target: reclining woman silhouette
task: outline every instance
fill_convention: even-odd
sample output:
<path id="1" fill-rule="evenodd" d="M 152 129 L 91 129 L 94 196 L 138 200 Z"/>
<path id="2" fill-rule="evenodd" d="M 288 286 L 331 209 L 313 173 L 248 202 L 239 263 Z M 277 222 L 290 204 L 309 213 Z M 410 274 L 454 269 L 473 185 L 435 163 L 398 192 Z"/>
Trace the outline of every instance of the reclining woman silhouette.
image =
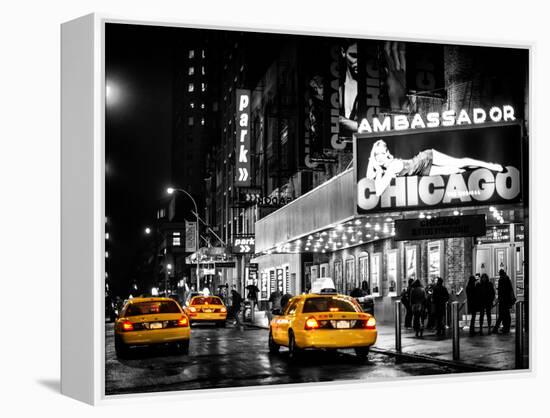
<path id="1" fill-rule="evenodd" d="M 369 180 L 374 180 L 375 184 L 376 195 L 380 196 L 388 186 L 394 177 L 409 176 L 424 176 L 447 175 L 461 173 L 466 169 L 483 168 L 498 172 L 503 172 L 503 167 L 499 164 L 491 163 L 469 158 L 455 158 L 434 149 L 428 149 L 420 152 L 411 159 L 402 159 L 394 157 L 389 151 L 386 142 L 380 139 L 374 143 L 370 154 L 366 176 Z"/>

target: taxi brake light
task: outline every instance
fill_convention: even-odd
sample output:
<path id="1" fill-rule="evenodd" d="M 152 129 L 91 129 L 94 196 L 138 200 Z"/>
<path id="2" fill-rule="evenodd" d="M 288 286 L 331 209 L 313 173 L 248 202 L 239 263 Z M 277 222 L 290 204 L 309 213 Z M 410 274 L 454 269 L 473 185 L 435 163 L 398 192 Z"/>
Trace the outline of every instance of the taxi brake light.
<path id="1" fill-rule="evenodd" d="M 132 323 L 128 320 L 126 320 L 122 323 L 122 327 L 123 331 L 133 331 L 134 328 Z"/>
<path id="2" fill-rule="evenodd" d="M 179 327 L 187 327 L 188 325 L 188 319 L 185 315 L 178 320 L 177 325 Z"/>
<path id="3" fill-rule="evenodd" d="M 221 310 L 222 313 L 226 313 L 227 311 L 228 310 L 224 307 L 222 307 Z"/>
<path id="4" fill-rule="evenodd" d="M 305 329 L 308 330 L 315 329 L 319 328 L 319 324 L 317 320 L 315 318 L 311 317 L 312 318 L 308 318 L 305 322 Z"/>
<path id="5" fill-rule="evenodd" d="M 366 322 L 365 320 L 365 328 L 370 329 L 375 329 L 376 327 L 376 321 L 374 317 L 370 317 Z"/>
<path id="6" fill-rule="evenodd" d="M 194 307 L 189 307 L 189 311 L 192 312 L 196 312 L 196 308 Z"/>

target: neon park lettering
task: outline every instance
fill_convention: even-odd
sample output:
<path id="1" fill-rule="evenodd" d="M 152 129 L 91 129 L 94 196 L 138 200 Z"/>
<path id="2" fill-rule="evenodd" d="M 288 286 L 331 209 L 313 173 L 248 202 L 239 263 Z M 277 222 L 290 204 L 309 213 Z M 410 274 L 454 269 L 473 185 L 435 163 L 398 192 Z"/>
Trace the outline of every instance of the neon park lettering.
<path id="1" fill-rule="evenodd" d="M 373 117 L 371 122 L 367 118 L 362 119 L 358 128 L 358 133 L 375 133 L 389 131 L 393 130 L 398 131 L 413 129 L 420 129 L 481 124 L 489 121 L 494 122 L 508 122 L 515 121 L 514 108 L 508 104 L 501 107 L 493 107 L 487 111 L 480 108 L 474 108 L 470 114 L 464 109 L 459 111 L 451 110 L 443 111 L 441 114 L 437 112 L 431 112 L 424 116 L 418 113 L 409 116 L 403 115 L 386 116 L 383 118 Z"/>
<path id="2" fill-rule="evenodd" d="M 495 174 L 486 168 L 480 168 L 466 173 L 443 176 L 404 176 L 394 178 L 381 196 L 376 195 L 374 181 L 364 178 L 358 181 L 357 188 L 357 204 L 359 209 L 366 211 L 378 208 L 382 209 L 393 208 L 410 208 L 427 206 L 464 204 L 480 202 L 497 201 L 509 201 L 517 198 L 520 193 L 521 180 L 519 170 L 512 166 L 507 166 L 504 172 Z"/>

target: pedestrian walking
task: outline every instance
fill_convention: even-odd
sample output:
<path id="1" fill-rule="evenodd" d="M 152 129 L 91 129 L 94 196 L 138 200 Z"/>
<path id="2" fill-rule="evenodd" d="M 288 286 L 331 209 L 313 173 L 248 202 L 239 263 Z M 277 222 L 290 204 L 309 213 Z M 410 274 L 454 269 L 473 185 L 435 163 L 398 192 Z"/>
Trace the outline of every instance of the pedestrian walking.
<path id="1" fill-rule="evenodd" d="M 476 278 L 473 275 L 469 277 L 468 282 L 466 288 L 466 294 L 468 313 L 471 317 L 470 322 L 469 332 L 470 336 L 475 335 L 475 322 L 476 314 L 479 310 L 479 293 L 478 288 L 479 284 L 476 282 Z"/>
<path id="2" fill-rule="evenodd" d="M 269 298 L 268 301 L 268 307 L 267 314 L 268 320 L 270 323 L 273 317 L 273 310 L 280 310 L 281 308 L 281 293 L 277 290 L 275 290 L 275 291 L 271 293 Z"/>
<path id="3" fill-rule="evenodd" d="M 502 333 L 506 334 L 510 332 L 511 322 L 510 310 L 513 306 L 516 300 L 511 281 L 509 277 L 504 270 L 500 269 L 499 274 L 498 287 L 497 291 L 498 297 L 498 316 L 493 332 L 497 334 L 501 322 L 503 326 Z"/>
<path id="4" fill-rule="evenodd" d="M 283 295 L 282 296 L 280 301 L 281 305 L 281 310 L 284 311 L 289 301 L 289 300 L 294 296 L 288 293 L 287 293 Z"/>
<path id="5" fill-rule="evenodd" d="M 242 325 L 239 316 L 239 314 L 243 300 L 241 294 L 236 290 L 236 286 L 234 285 L 232 290 L 231 291 L 231 310 L 232 316 L 235 320 L 236 322 L 236 326 L 240 328 Z"/>
<path id="6" fill-rule="evenodd" d="M 401 302 L 406 311 L 405 316 L 404 327 L 409 330 L 412 326 L 412 309 L 410 301 L 410 296 L 411 286 L 414 281 L 411 277 L 408 281 L 408 286 L 402 290 L 401 295 Z"/>
<path id="7" fill-rule="evenodd" d="M 443 279 L 438 276 L 436 284 L 433 289 L 432 299 L 432 303 L 434 311 L 434 324 L 436 328 L 436 335 L 441 336 L 445 335 L 445 326 L 444 322 L 445 314 L 446 304 L 449 300 L 449 294 L 447 289 L 443 284 Z"/>
<path id="8" fill-rule="evenodd" d="M 414 328 L 416 337 L 423 337 L 424 319 L 426 304 L 426 292 L 419 279 L 417 279 L 411 284 L 410 297 L 410 302 L 413 318 L 413 328 Z"/>
<path id="9" fill-rule="evenodd" d="M 245 286 L 248 291 L 247 297 L 251 302 L 252 308 L 253 310 L 258 303 L 257 301 L 257 297 L 259 290 L 259 289 L 256 285 L 252 284 L 252 285 Z"/>
<path id="10" fill-rule="evenodd" d="M 477 288 L 478 292 L 479 305 L 480 315 L 479 313 L 480 329 L 480 336 L 483 332 L 483 327 L 484 317 L 486 314 L 488 326 L 488 333 L 490 334 L 492 330 L 491 327 L 491 311 L 494 303 L 495 295 L 495 290 L 493 284 L 489 279 L 488 274 L 483 273 Z"/>

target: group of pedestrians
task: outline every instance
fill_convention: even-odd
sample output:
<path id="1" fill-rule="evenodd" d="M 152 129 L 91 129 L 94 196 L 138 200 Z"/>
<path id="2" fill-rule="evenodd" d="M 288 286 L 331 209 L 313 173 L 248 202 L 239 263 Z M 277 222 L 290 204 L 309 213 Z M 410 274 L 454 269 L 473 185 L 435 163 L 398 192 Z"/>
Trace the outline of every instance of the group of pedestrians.
<path id="1" fill-rule="evenodd" d="M 428 288 L 424 288 L 420 279 L 409 279 L 408 287 L 401 292 L 401 301 L 406 311 L 405 320 L 405 328 L 413 328 L 415 332 L 415 337 L 423 337 L 424 323 L 428 317 L 428 328 L 435 328 L 437 336 L 443 336 L 445 333 L 445 316 L 446 304 L 450 298 L 448 290 L 443 284 L 443 278 L 437 277 L 434 284 L 429 285 Z"/>
<path id="2" fill-rule="evenodd" d="M 468 279 L 466 289 L 467 309 L 471 316 L 469 329 L 472 336 L 476 334 L 475 324 L 477 315 L 479 314 L 479 335 L 483 334 L 484 319 L 487 317 L 488 333 L 498 333 L 502 323 L 502 334 L 509 334 L 511 325 L 511 316 L 510 311 L 516 301 L 511 280 L 504 270 L 499 271 L 498 287 L 496 293 L 494 287 L 487 274 L 472 276 Z M 409 279 L 407 288 L 403 289 L 401 296 L 401 301 L 406 311 L 404 324 L 405 328 L 413 328 L 417 337 L 423 337 L 424 323 L 428 318 L 427 329 L 436 328 L 436 335 L 441 336 L 445 335 L 445 319 L 446 305 L 450 298 L 449 292 L 444 285 L 442 277 L 437 277 L 433 283 L 424 288 L 420 279 Z M 498 304 L 498 314 L 496 324 L 492 327 L 491 309 L 495 306 L 495 300 Z"/>
<path id="3" fill-rule="evenodd" d="M 511 323 L 511 318 L 510 311 L 516 300 L 511 280 L 504 270 L 500 269 L 499 274 L 497 292 L 496 293 L 493 284 L 489 279 L 488 275 L 484 273 L 469 277 L 466 289 L 468 312 L 471 316 L 470 323 L 470 335 L 476 335 L 475 324 L 476 315 L 479 313 L 479 335 L 483 335 L 483 327 L 484 317 L 487 316 L 488 333 L 498 333 L 500 325 L 502 324 L 502 333 L 507 335 L 510 331 Z M 497 296 L 498 314 L 495 326 L 491 328 L 491 311 L 495 303 L 495 296 Z M 477 280 L 476 276 L 480 277 Z"/>

